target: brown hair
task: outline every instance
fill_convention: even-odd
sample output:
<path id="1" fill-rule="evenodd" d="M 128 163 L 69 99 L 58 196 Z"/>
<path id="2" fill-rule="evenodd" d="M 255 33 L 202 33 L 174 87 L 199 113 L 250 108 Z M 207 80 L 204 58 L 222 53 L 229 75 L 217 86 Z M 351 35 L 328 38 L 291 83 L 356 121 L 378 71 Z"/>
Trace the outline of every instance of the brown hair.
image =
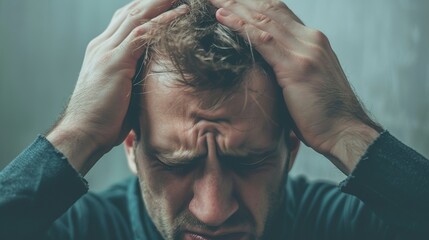
<path id="1" fill-rule="evenodd" d="M 272 76 L 271 69 L 259 54 L 252 48 L 250 44 L 237 33 L 219 23 L 215 17 L 216 8 L 207 0 L 178 0 L 173 7 L 183 4 L 187 4 L 190 10 L 188 14 L 178 18 L 172 22 L 167 24 L 162 24 L 149 34 L 146 38 L 147 51 L 143 60 L 143 67 L 148 66 L 152 61 L 156 61 L 160 57 L 170 60 L 173 66 L 168 68 L 171 72 L 178 73 L 176 74 L 181 77 L 177 79 L 179 83 L 189 86 L 198 90 L 212 90 L 216 89 L 225 90 L 233 89 L 241 83 L 245 72 L 256 66 L 261 67 L 264 72 Z"/>
<path id="2" fill-rule="evenodd" d="M 135 85 L 138 86 L 144 82 L 149 64 L 155 61 L 162 64 L 167 62 L 168 66 L 163 67 L 173 75 L 179 76 L 176 82 L 182 86 L 187 86 L 198 92 L 219 90 L 220 94 L 215 101 L 214 106 L 221 103 L 240 86 L 246 73 L 256 67 L 260 69 L 270 80 L 275 81 L 272 69 L 255 49 L 235 31 L 219 23 L 216 19 L 215 14 L 217 9 L 207 0 L 178 0 L 173 7 L 183 4 L 189 5 L 189 12 L 169 23 L 162 24 L 145 36 L 145 42 L 146 52 L 142 57 L 140 62 L 142 71 L 135 77 Z M 141 92 L 142 87 L 135 87 L 136 91 Z"/>

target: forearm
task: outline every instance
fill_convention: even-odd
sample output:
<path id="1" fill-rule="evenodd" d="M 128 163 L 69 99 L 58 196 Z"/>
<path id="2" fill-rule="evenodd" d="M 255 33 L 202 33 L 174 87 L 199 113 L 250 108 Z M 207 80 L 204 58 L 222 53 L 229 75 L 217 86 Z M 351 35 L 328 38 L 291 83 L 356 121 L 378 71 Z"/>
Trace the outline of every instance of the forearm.
<path id="1" fill-rule="evenodd" d="M 368 149 L 346 181 L 341 184 L 342 191 L 355 195 L 373 209 L 377 214 L 381 218 L 386 222 L 405 229 L 413 233 L 427 233 L 429 228 L 429 179 L 427 175 L 429 172 L 429 160 L 403 144 L 396 139 L 387 132 L 384 132 Z"/>
<path id="2" fill-rule="evenodd" d="M 52 223 L 57 218 L 62 214 L 80 197 L 87 192 L 87 186 L 85 180 L 72 168 L 63 154 L 58 151 L 43 137 L 39 137 L 33 144 L 22 153 L 0 173 L 0 239 L 28 239 L 43 233 Z"/>

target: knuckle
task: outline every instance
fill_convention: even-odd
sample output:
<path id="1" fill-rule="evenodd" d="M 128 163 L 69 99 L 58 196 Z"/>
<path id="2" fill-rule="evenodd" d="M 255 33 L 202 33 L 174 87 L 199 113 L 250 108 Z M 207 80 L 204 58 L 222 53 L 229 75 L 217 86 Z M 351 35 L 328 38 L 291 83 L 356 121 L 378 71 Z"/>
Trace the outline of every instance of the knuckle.
<path id="1" fill-rule="evenodd" d="M 133 9 L 136 9 L 140 3 L 139 2 L 141 1 L 134 1 L 132 2 L 127 5 L 123 7 L 124 10 L 128 12 L 133 11 Z"/>
<path id="2" fill-rule="evenodd" d="M 322 47 L 326 47 L 330 45 L 329 42 L 329 40 L 326 35 L 322 32 L 318 30 L 313 30 L 312 35 L 313 41 L 318 45 Z"/>
<path id="3" fill-rule="evenodd" d="M 251 42 L 256 45 L 260 45 L 265 44 L 271 41 L 273 38 L 271 34 L 267 32 L 259 30 L 259 29 L 252 27 L 247 27 L 245 30 L 246 34 Z"/>
<path id="4" fill-rule="evenodd" d="M 145 17 L 146 13 L 140 9 L 138 8 L 136 8 L 129 12 L 128 11 L 127 19 L 126 21 L 135 26 L 137 26 L 141 24 L 142 23 L 142 19 L 147 22 L 149 20 L 145 19 Z"/>
<path id="5" fill-rule="evenodd" d="M 257 42 L 260 44 L 264 44 L 270 42 L 272 39 L 272 35 L 267 32 L 265 32 L 263 31 L 259 33 L 257 38 Z"/>
<path id="6" fill-rule="evenodd" d="M 253 14 L 253 19 L 260 24 L 266 24 L 272 21 L 271 20 L 268 16 L 267 16 L 263 14 L 259 13 L 258 13 L 254 15 Z"/>
<path id="7" fill-rule="evenodd" d="M 244 21 L 240 19 L 233 20 L 235 21 L 235 24 L 234 24 L 238 30 L 239 29 L 244 28 L 245 24 L 245 23 Z"/>
<path id="8" fill-rule="evenodd" d="M 136 8 L 128 12 L 128 16 L 131 17 L 137 16 L 140 15 L 141 11 L 139 8 Z"/>
<path id="9" fill-rule="evenodd" d="M 314 72 L 317 68 L 317 64 L 315 60 L 313 58 L 306 56 L 298 56 L 297 58 L 296 56 L 298 70 L 299 68 L 302 72 L 309 73 Z"/>
<path id="10" fill-rule="evenodd" d="M 98 45 L 98 43 L 97 38 L 95 38 L 89 42 L 86 49 L 88 52 L 93 51 Z"/>
<path id="11" fill-rule="evenodd" d="M 133 29 L 132 34 L 134 37 L 138 37 L 143 35 L 147 33 L 148 29 L 147 24 L 149 23 L 145 23 L 145 24 L 139 26 Z"/>

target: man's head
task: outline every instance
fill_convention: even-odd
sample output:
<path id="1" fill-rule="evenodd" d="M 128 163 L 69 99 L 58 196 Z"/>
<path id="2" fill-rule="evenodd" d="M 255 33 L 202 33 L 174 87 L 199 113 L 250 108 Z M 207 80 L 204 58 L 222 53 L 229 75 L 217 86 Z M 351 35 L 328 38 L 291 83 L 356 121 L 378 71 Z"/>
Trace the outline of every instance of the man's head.
<path id="1" fill-rule="evenodd" d="M 286 159 L 295 157 L 297 147 L 291 149 L 286 146 L 291 141 L 289 124 L 284 114 L 286 110 L 279 90 L 269 67 L 257 53 L 237 34 L 216 22 L 214 15 L 216 9 L 203 0 L 186 1 L 191 9 L 189 14 L 166 26 L 162 26 L 150 36 L 148 53 L 145 57 L 143 79 L 140 84 L 143 91 L 139 95 L 139 127 L 128 136 L 125 143 L 131 169 L 139 176 L 144 202 L 150 216 L 165 239 L 199 239 L 196 235 L 220 239 L 260 239 L 274 223 L 284 192 L 284 182 L 287 170 Z"/>

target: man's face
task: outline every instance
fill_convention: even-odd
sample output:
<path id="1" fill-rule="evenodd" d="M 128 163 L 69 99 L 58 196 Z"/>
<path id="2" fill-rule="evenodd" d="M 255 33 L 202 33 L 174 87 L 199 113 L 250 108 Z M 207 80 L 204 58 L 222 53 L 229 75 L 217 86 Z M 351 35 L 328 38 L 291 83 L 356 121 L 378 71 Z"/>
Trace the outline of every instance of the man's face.
<path id="1" fill-rule="evenodd" d="M 287 147 L 285 143 L 283 129 L 278 123 L 276 97 L 274 84 L 261 71 L 256 69 L 245 75 L 244 84 L 219 106 L 211 109 L 214 92 L 204 92 L 196 93 L 185 87 L 175 85 L 172 74 L 164 73 L 150 74 L 163 68 L 154 62 L 150 67 L 149 76 L 145 81 L 144 94 L 141 95 L 141 110 L 140 123 L 142 135 L 140 141 L 135 142 L 130 134 L 126 141 L 128 157 L 135 166 L 139 178 L 145 205 L 152 220 L 165 239 L 261 239 L 267 227 L 272 225 L 280 206 L 284 190 L 283 186 L 286 170 Z"/>

